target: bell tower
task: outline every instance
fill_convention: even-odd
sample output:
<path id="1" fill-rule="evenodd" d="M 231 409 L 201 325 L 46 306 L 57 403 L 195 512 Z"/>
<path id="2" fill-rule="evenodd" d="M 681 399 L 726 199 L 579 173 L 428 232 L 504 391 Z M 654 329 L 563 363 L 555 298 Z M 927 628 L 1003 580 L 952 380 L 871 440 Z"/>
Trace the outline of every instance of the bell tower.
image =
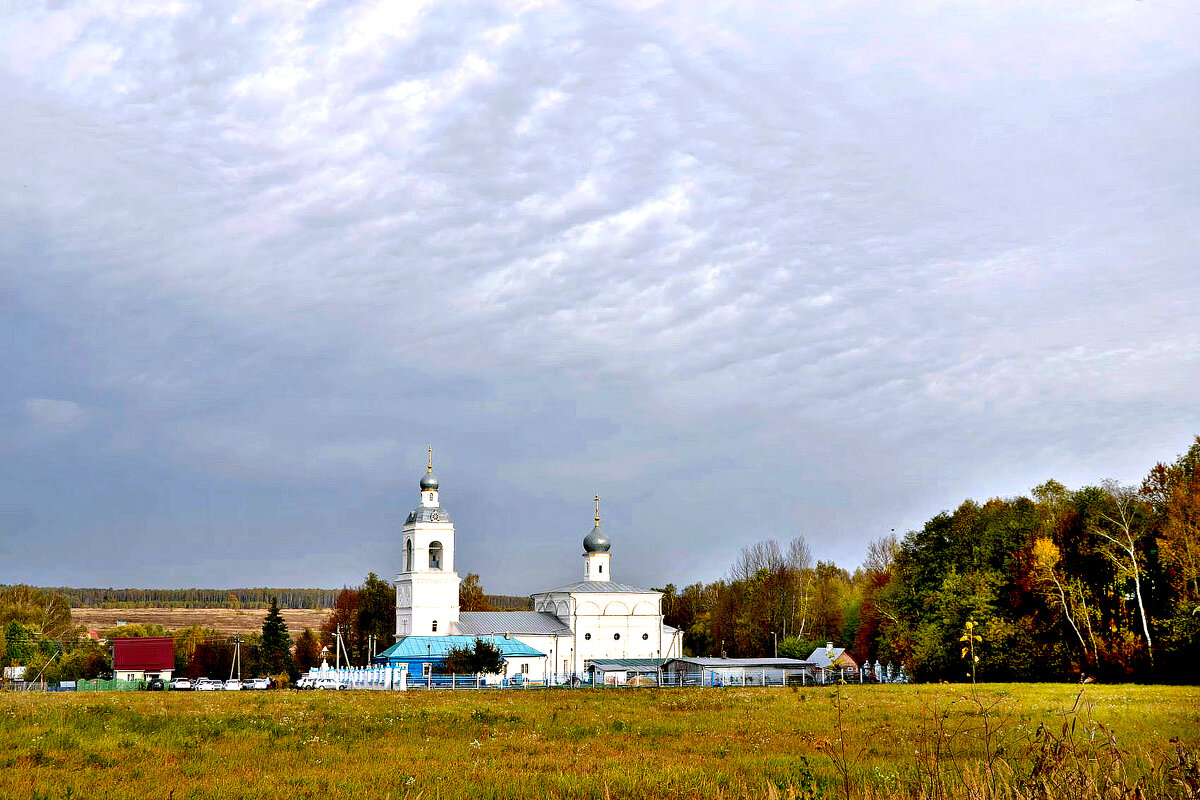
<path id="1" fill-rule="evenodd" d="M 396 588 L 396 634 L 398 638 L 410 635 L 444 635 L 454 632 L 459 618 L 458 592 L 460 579 L 454 569 L 454 526 L 448 512 L 440 506 L 439 481 L 433 471 L 432 447 L 430 447 L 427 471 L 420 481 L 420 504 L 408 515 L 402 531 L 402 554 L 401 570 L 394 581 Z"/>

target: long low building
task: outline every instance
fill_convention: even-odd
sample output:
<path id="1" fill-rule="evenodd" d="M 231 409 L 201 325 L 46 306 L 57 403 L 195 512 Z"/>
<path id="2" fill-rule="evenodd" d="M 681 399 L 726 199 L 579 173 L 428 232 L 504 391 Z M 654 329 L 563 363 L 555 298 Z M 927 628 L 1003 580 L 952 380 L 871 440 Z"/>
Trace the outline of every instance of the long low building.
<path id="1" fill-rule="evenodd" d="M 800 684 L 812 681 L 814 664 L 803 660 L 783 658 L 726 658 L 684 657 L 668 659 L 663 665 L 663 676 L 662 681 L 664 685 L 693 686 L 752 686 Z"/>

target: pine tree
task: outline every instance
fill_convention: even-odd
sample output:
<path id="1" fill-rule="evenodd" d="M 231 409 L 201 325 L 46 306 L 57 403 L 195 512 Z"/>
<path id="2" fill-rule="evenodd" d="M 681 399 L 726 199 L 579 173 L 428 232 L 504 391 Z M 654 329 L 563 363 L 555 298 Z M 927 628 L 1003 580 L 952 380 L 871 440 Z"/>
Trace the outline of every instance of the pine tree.
<path id="1" fill-rule="evenodd" d="M 269 610 L 264 620 L 262 628 L 261 657 L 264 668 L 271 674 L 278 674 L 286 672 L 291 676 L 295 673 L 295 665 L 290 653 L 291 642 L 287 627 L 279 610 L 277 598 L 272 597 Z"/>

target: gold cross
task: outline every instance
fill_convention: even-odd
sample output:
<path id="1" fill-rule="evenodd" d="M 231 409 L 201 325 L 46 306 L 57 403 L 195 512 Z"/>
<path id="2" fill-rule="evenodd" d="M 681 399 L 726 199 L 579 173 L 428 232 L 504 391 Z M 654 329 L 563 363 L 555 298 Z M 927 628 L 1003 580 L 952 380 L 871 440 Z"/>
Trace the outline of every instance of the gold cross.
<path id="1" fill-rule="evenodd" d="M 595 521 L 598 525 L 600 521 L 599 503 L 600 499 L 599 495 L 597 493 L 594 498 L 595 502 Z"/>
<path id="2" fill-rule="evenodd" d="M 430 445 L 428 449 L 429 453 L 428 460 L 428 472 L 432 473 L 433 466 L 432 459 L 432 446 Z"/>

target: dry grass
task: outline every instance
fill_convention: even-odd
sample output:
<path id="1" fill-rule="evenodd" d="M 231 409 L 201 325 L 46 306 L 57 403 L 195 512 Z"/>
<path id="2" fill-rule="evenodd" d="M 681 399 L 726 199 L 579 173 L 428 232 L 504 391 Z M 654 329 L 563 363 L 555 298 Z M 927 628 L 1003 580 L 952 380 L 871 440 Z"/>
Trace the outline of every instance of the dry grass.
<path id="1" fill-rule="evenodd" d="M 119 621 L 143 624 L 159 624 L 170 630 L 177 630 L 196 625 L 226 633 L 246 633 L 261 630 L 267 609 L 236 610 L 224 608 L 193 609 L 135 608 L 114 609 L 77 607 L 72 609 L 72 618 L 75 623 L 92 629 L 101 630 L 113 627 Z M 330 609 L 281 609 L 281 613 L 290 631 L 294 636 L 307 627 L 317 629 L 330 613 Z"/>
<path id="2" fill-rule="evenodd" d="M 1200 691 L 1194 688 L 1088 687 L 1089 715 L 1063 716 L 1075 700 L 1072 686 L 981 686 L 980 693 L 1005 736 L 986 744 L 979 734 L 979 708 L 960 686 L 851 686 L 842 691 L 842 730 L 833 691 L 768 689 L 584 690 L 377 693 L 11 694 L 0 696 L 0 759 L 5 797 L 322 798 L 695 798 L 842 797 L 837 759 L 843 735 L 852 797 L 1055 797 L 1030 780 L 1039 752 L 1046 786 L 1073 787 L 1088 777 L 1065 768 L 1071 758 L 1094 780 L 1119 772 L 1145 796 L 1165 795 L 1171 781 L 1176 738 L 1194 753 L 1200 728 Z M 1117 742 L 1116 749 L 1076 747 L 1074 756 L 1045 738 L 1069 720 L 1085 738 L 1103 729 Z M 1071 800 L 1136 795 L 1069 790 Z M 989 747 L 1007 748 L 988 775 Z M 934 767 L 948 780 L 927 781 Z M 940 750 L 939 762 L 926 759 L 932 748 Z M 1007 782 L 992 780 L 1011 767 Z"/>

